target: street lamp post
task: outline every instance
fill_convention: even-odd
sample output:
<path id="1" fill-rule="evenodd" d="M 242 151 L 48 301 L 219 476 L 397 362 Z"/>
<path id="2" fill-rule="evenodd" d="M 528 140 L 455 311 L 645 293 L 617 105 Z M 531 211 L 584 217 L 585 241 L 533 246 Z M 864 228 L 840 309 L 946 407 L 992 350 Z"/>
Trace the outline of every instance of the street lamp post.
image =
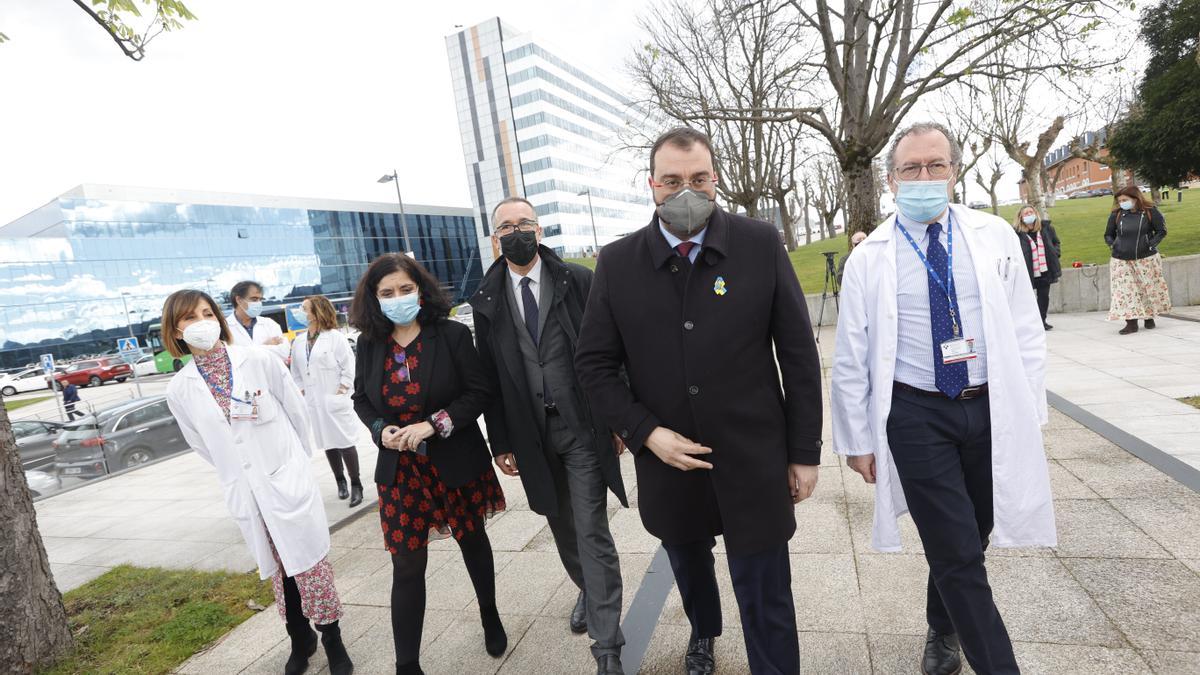
<path id="1" fill-rule="evenodd" d="M 129 316 L 126 299 L 129 293 L 122 291 L 121 296 L 128 331 L 130 338 L 136 338 L 132 329 L 132 325 Z M 137 372 L 137 367 L 136 362 L 129 364 L 131 367 L 131 375 L 134 382 L 136 391 L 139 398 L 143 396 Z"/>
<path id="2" fill-rule="evenodd" d="M 576 194 L 580 196 L 586 195 L 593 234 L 594 244 L 594 255 L 598 255 L 599 249 L 597 232 L 595 224 L 594 215 L 592 204 L 590 188 Z"/>
<path id="3" fill-rule="evenodd" d="M 400 216 L 402 231 L 406 253 L 415 259 L 415 251 L 412 247 L 406 220 L 405 215 L 404 204 L 400 190 L 397 171 L 394 169 L 392 173 L 381 176 L 376 182 L 381 183 L 394 182 L 400 209 Z"/>

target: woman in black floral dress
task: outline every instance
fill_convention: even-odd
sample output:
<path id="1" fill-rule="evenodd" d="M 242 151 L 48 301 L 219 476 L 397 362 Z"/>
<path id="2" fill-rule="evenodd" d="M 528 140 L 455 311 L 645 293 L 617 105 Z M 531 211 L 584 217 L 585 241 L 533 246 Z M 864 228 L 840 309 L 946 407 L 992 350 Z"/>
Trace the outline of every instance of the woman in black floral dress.
<path id="1" fill-rule="evenodd" d="M 351 311 L 351 323 L 360 330 L 353 401 L 358 416 L 370 429 L 380 451 L 375 474 L 384 542 L 393 559 L 392 620 L 398 673 L 420 673 L 419 654 L 425 607 L 425 576 L 429 540 L 454 536 L 461 550 L 479 602 L 487 653 L 498 657 L 507 649 L 507 638 L 496 607 L 493 554 L 484 527 L 486 519 L 505 508 L 504 496 L 491 465 L 490 456 L 477 420 L 493 395 L 467 327 L 446 319 L 450 305 L 437 281 L 411 257 L 388 253 L 373 262 L 358 285 Z"/>

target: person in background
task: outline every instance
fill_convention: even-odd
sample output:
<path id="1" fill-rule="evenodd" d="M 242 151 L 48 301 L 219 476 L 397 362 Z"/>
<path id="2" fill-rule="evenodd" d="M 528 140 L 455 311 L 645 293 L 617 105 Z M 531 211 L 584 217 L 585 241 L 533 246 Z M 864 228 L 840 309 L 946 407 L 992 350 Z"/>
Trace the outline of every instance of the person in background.
<path id="1" fill-rule="evenodd" d="M 294 378 L 304 394 L 317 446 L 324 450 L 337 484 L 339 499 L 350 499 L 349 506 L 353 508 L 363 501 L 363 488 L 360 476 L 358 455 L 355 443 L 361 426 L 354 411 L 350 395 L 354 380 L 354 356 L 345 336 L 337 330 L 337 315 L 330 301 L 322 295 L 315 295 L 305 299 L 299 309 L 293 312 L 295 319 L 307 327 L 305 338 L 293 341 L 290 367 Z M 342 465 L 349 474 L 349 486 Z"/>
<path id="2" fill-rule="evenodd" d="M 263 305 L 263 290 L 261 285 L 254 281 L 240 281 L 232 287 L 230 294 L 235 310 L 226 319 L 232 338 L 231 344 L 239 346 L 261 346 L 286 362 L 290 354 L 290 348 L 278 323 L 271 319 L 259 320 Z"/>
<path id="3" fill-rule="evenodd" d="M 84 413 L 76 411 L 76 404 L 81 401 L 76 384 L 68 382 L 63 389 L 63 397 L 64 409 L 69 421 L 73 421 L 77 415 L 80 418 L 85 417 Z"/>
<path id="4" fill-rule="evenodd" d="M 1105 241 L 1111 250 L 1110 271 L 1111 300 L 1108 321 L 1125 320 L 1126 324 L 1118 333 L 1124 335 L 1138 332 L 1138 320 L 1143 320 L 1147 329 L 1155 329 L 1155 316 L 1172 311 L 1169 292 L 1162 270 L 1162 259 L 1157 248 L 1167 235 L 1163 214 L 1146 198 L 1136 186 L 1127 186 L 1114 194 L 1114 207 L 1109 217 L 1105 233 Z"/>
<path id="5" fill-rule="evenodd" d="M 451 305 L 439 282 L 411 256 L 387 253 L 373 261 L 358 284 L 350 312 L 351 324 L 360 330 L 352 401 L 360 419 L 369 428 L 379 452 L 375 473 L 384 543 L 392 559 L 391 617 L 398 675 L 420 675 L 419 655 L 426 603 L 425 575 L 429 540 L 454 536 L 477 597 L 487 654 L 498 658 L 506 652 L 508 641 L 496 604 L 495 573 L 492 548 L 484 528 L 486 520 L 506 508 L 504 496 L 491 464 L 491 457 L 477 420 L 491 401 L 492 392 L 467 326 L 447 319 Z"/>
<path id="6" fill-rule="evenodd" d="M 1035 292 L 1044 330 L 1051 330 L 1052 326 L 1047 323 L 1050 287 L 1061 278 L 1061 243 L 1049 219 L 1043 219 L 1037 208 L 1031 205 L 1024 205 L 1015 217 L 1013 225 L 1018 234 L 1028 273 Z"/>
<path id="7" fill-rule="evenodd" d="M 594 641 L 592 648 L 599 675 L 623 674 L 620 656 L 624 639 L 620 627 L 623 588 L 618 555 L 609 526 L 607 491 L 628 506 L 618 460 L 623 446 L 592 416 L 575 373 L 574 352 L 592 279 L 591 269 L 565 262 L 539 242 L 543 232 L 531 203 L 521 197 L 508 197 L 493 208 L 493 242 L 504 254 L 486 273 L 478 291 L 472 298 L 477 343 L 484 366 L 498 393 L 484 416 L 495 463 L 505 475 L 520 476 L 532 510 L 547 517 L 562 564 L 579 593 L 568 623 L 573 633 L 588 632 Z"/>
<path id="8" fill-rule="evenodd" d="M 162 313 L 162 341 L 172 356 L 192 355 L 192 360 L 170 380 L 166 392 L 168 406 L 187 442 L 200 458 L 214 466 L 228 507 L 258 565 L 261 578 L 271 579 L 280 616 L 284 619 L 292 644 L 284 675 L 304 673 L 319 641 L 308 621 L 316 623 L 333 675 L 349 675 L 354 667 L 342 640 L 339 623 L 343 610 L 328 557 L 330 538 L 324 506 L 311 467 L 310 431 L 302 395 L 280 361 L 263 350 L 229 345 L 231 331 L 213 298 L 198 290 L 181 290 L 167 297 Z"/>
<path id="9" fill-rule="evenodd" d="M 843 254 L 839 262 L 836 274 L 836 279 L 839 289 L 841 286 L 846 262 L 852 252 L 861 242 L 867 238 L 867 233 L 863 231 L 857 231 L 850 236 L 850 250 Z"/>

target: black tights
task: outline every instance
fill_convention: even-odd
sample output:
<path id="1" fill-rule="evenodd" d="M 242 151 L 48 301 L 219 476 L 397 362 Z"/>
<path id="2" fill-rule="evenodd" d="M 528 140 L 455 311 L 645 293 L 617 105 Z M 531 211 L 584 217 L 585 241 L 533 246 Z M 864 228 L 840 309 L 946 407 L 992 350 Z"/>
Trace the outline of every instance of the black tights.
<path id="1" fill-rule="evenodd" d="M 423 547 L 413 551 L 406 551 L 392 555 L 393 569 L 393 584 L 391 594 L 391 616 L 397 664 L 402 665 L 418 662 L 426 603 L 425 575 L 428 559 L 428 549 Z M 484 531 L 481 530 L 458 541 L 464 561 L 482 611 L 494 609 L 496 603 L 494 561 L 489 539 Z"/>
<path id="2" fill-rule="evenodd" d="M 350 485 L 357 487 L 363 487 L 360 478 L 358 453 L 355 446 L 345 448 L 335 449 L 326 449 L 325 453 L 335 478 L 339 482 L 345 481 L 343 470 L 343 459 L 347 470 L 350 475 Z"/>

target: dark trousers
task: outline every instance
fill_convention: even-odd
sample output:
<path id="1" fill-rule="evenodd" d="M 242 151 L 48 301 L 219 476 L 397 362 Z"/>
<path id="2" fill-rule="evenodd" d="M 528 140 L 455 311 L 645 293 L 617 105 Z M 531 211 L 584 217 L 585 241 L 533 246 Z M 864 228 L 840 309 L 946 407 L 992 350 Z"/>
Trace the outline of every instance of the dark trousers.
<path id="1" fill-rule="evenodd" d="M 991 435 L 988 396 L 962 401 L 931 397 L 896 389 L 893 395 L 891 412 L 887 422 L 888 441 L 911 516 L 919 532 L 930 569 L 927 593 L 927 619 L 930 627 L 941 633 L 957 633 L 970 666 L 981 675 L 1019 673 L 1008 632 L 996 607 L 986 573 L 984 552 L 993 525 Z"/>
<path id="2" fill-rule="evenodd" d="M 728 560 L 735 596 L 738 602 L 744 637 L 751 672 L 755 675 L 794 675 L 799 673 L 799 648 L 790 573 L 790 562 L 786 541 L 768 550 L 748 555 L 729 555 Z M 692 627 L 692 639 L 718 637 L 722 631 L 721 607 L 712 551 L 716 539 L 708 539 L 686 544 L 662 544 L 668 554 L 684 608 Z"/>
<path id="3" fill-rule="evenodd" d="M 1038 278 L 1033 283 L 1037 298 L 1038 306 L 1043 323 L 1046 322 L 1048 311 L 1051 282 L 1048 280 Z"/>
<path id="4" fill-rule="evenodd" d="M 73 421 L 77 415 L 80 418 L 86 417 L 84 413 L 76 411 L 75 407 L 75 403 L 67 403 L 64 407 L 66 415 L 68 416 L 68 421 Z"/>

